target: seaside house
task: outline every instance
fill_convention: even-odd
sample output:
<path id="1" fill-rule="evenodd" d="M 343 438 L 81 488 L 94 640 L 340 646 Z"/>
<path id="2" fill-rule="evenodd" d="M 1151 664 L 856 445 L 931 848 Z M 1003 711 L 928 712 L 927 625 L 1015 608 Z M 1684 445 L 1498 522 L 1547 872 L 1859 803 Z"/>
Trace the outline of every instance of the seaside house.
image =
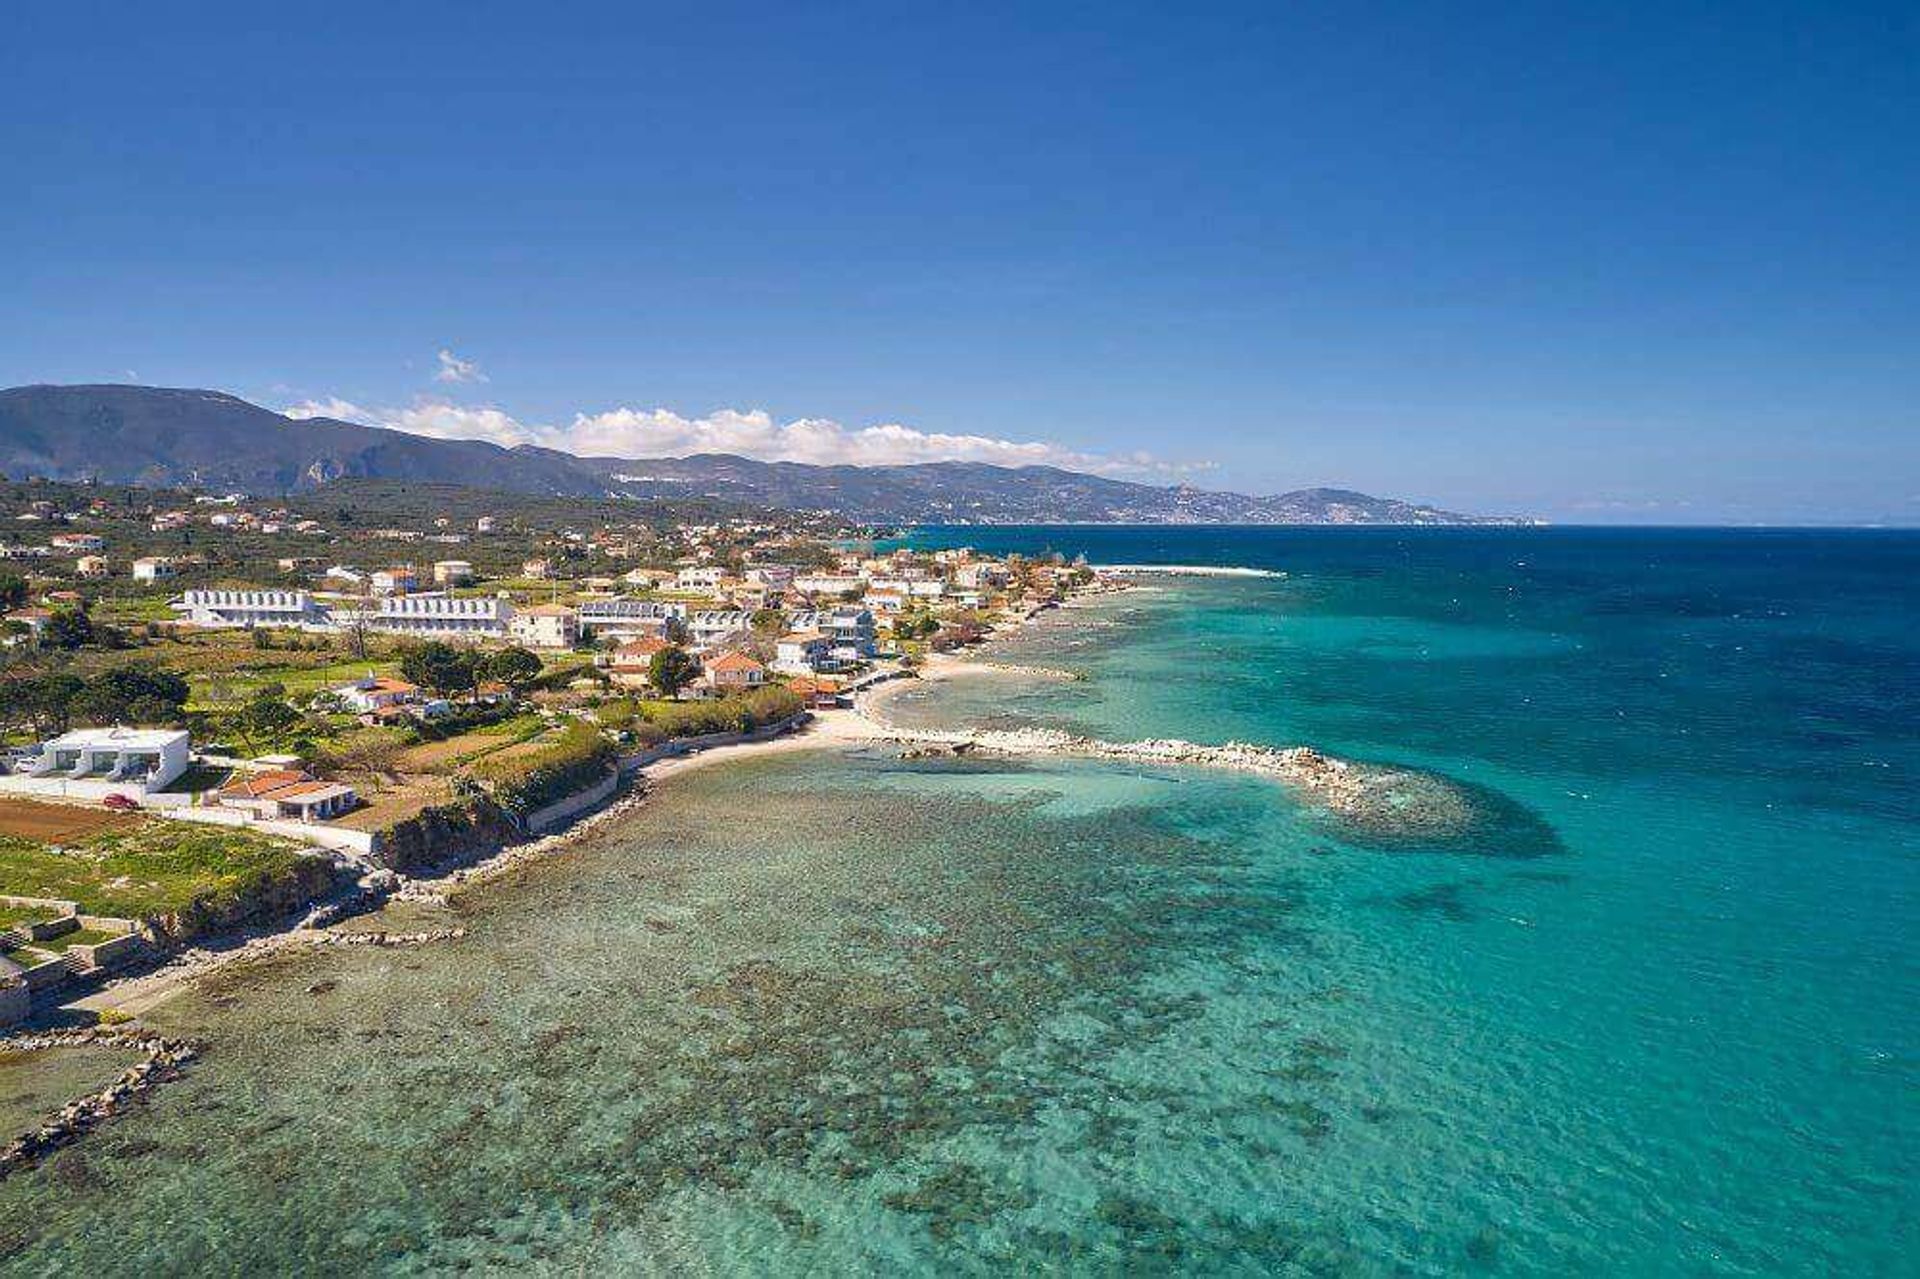
<path id="1" fill-rule="evenodd" d="M 738 651 L 727 651 L 713 658 L 704 665 L 703 681 L 715 694 L 748 691 L 764 686 L 769 676 L 766 667 L 756 660 Z"/>
<path id="2" fill-rule="evenodd" d="M 838 669 L 839 663 L 833 654 L 833 641 L 824 631 L 816 630 L 796 631 L 781 636 L 777 642 L 773 669 L 785 673 L 800 675 L 809 675 Z"/>
<path id="3" fill-rule="evenodd" d="M 637 599 L 628 597 L 583 601 L 578 611 L 579 623 L 583 633 L 596 640 L 624 640 L 642 637 L 672 639 L 681 633 L 687 610 L 683 604 Z"/>
<path id="4" fill-rule="evenodd" d="M 359 799 L 353 787 L 345 784 L 318 780 L 302 769 L 272 769 L 236 779 L 223 786 L 217 794 L 220 806 L 248 811 L 258 819 L 312 822 L 328 820 L 358 807 Z"/>
<path id="5" fill-rule="evenodd" d="M 476 574 L 473 564 L 469 561 L 457 559 L 450 559 L 435 562 L 432 571 L 435 584 L 448 587 L 469 584 L 475 580 Z"/>
<path id="6" fill-rule="evenodd" d="M 103 578 L 109 575 L 111 570 L 110 562 L 101 554 L 81 555 L 75 562 L 76 573 L 82 578 Z"/>
<path id="7" fill-rule="evenodd" d="M 654 655 L 671 646 L 664 638 L 646 637 L 629 641 L 618 646 L 609 656 L 605 666 L 610 679 L 616 686 L 627 689 L 641 689 L 651 686 L 651 663 Z"/>

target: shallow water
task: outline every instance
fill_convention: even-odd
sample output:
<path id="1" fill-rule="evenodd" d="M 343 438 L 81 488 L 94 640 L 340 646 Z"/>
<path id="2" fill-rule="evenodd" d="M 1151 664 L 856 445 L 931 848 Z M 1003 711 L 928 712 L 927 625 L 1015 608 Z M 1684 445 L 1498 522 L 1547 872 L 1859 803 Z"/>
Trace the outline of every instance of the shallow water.
<path id="1" fill-rule="evenodd" d="M 961 680 L 909 692 L 890 714 L 1057 725 L 1106 737 L 1242 738 L 1422 767 L 1471 789 L 1481 818 L 1471 840 L 1432 845 L 1351 831 L 1259 778 L 1075 761 L 902 760 L 885 750 L 784 754 L 684 775 L 623 826 L 456 901 L 465 941 L 413 951 L 335 950 L 282 957 L 164 1006 L 156 1020 L 210 1041 L 207 1060 L 81 1145 L 0 1186 L 0 1269 L 436 1271 L 458 1266 L 679 1273 L 1449 1273 L 1900 1273 L 1914 1226 L 1913 680 L 1909 540 L 1862 546 L 1513 541 L 1079 530 L 1004 535 L 1083 538 L 1099 558 L 1284 566 L 1290 578 L 1184 581 L 1049 620 L 995 656 L 1085 672 L 1086 680 Z"/>

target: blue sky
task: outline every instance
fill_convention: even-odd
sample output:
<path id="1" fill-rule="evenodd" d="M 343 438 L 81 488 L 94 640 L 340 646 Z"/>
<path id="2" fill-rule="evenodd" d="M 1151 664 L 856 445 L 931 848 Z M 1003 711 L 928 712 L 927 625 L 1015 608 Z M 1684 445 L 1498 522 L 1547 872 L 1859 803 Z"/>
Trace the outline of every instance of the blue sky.
<path id="1" fill-rule="evenodd" d="M 604 5 L 42 5 L 10 14 L 0 49 L 0 147 L 12 189 L 0 191 L 0 383 L 118 381 L 220 387 L 278 408 L 314 405 L 415 429 L 628 453 L 718 447 L 822 460 L 1037 459 L 1257 492 L 1331 483 L 1473 509 L 1591 521 L 1920 520 L 1920 24 L 1911 5 L 1728 5 Z"/>

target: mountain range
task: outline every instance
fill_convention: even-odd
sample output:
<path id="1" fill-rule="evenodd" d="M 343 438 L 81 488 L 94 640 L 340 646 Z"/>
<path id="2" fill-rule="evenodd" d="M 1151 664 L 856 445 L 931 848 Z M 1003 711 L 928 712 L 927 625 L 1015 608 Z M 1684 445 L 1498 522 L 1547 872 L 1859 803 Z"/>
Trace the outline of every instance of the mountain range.
<path id="1" fill-rule="evenodd" d="M 1267 496 L 1135 483 L 1047 466 L 1004 467 L 963 461 L 865 467 L 763 461 L 725 454 L 639 459 L 587 457 L 535 446 L 434 438 L 327 418 L 290 418 L 222 392 L 123 385 L 36 385 L 0 390 L 0 470 L 11 476 L 229 490 L 269 496 L 313 489 L 343 478 L 385 479 L 577 497 L 718 497 L 777 508 L 830 511 L 849 519 L 877 523 L 1031 523 L 1473 524 L 1503 522 L 1345 490 L 1317 488 Z"/>

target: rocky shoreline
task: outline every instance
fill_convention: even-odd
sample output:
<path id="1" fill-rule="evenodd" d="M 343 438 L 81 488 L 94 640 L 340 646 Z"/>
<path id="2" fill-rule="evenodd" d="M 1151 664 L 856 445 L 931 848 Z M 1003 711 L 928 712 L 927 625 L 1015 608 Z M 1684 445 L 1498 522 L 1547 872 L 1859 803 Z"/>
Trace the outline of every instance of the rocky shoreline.
<path id="1" fill-rule="evenodd" d="M 109 1086 L 67 1104 L 46 1122 L 10 1141 L 0 1152 L 0 1179 L 30 1166 L 81 1137 L 131 1103 L 147 1096 L 155 1087 L 174 1078 L 198 1056 L 198 1047 L 189 1040 L 166 1037 L 148 1030 L 94 1027 L 82 1029 L 41 1031 L 0 1040 L 0 1051 L 19 1053 L 73 1047 L 138 1048 L 144 1055 L 142 1060 L 127 1068 Z"/>

